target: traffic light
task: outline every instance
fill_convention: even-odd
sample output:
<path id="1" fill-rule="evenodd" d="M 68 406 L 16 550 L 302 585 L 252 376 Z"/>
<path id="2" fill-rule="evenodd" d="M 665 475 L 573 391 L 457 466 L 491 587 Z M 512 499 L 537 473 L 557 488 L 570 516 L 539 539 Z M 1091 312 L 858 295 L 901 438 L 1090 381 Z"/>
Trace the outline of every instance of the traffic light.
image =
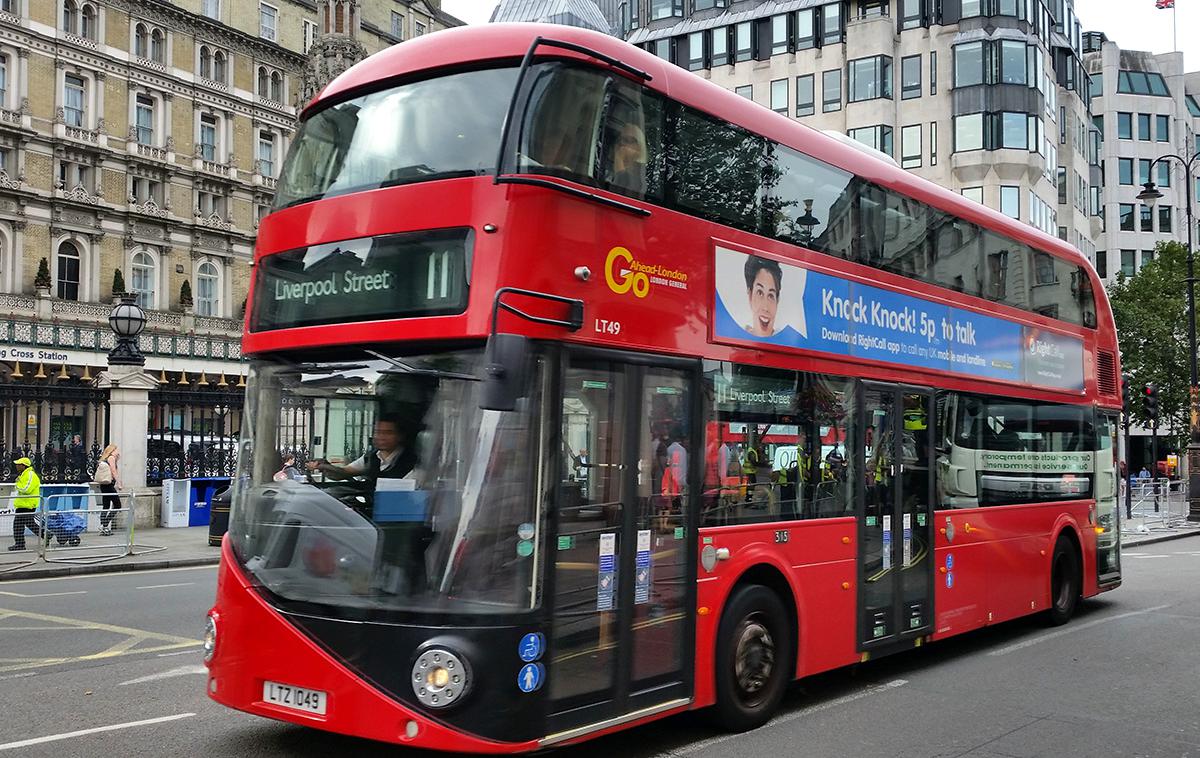
<path id="1" fill-rule="evenodd" d="M 1144 385 L 1143 394 L 1144 410 L 1147 416 L 1153 418 L 1157 418 L 1159 411 L 1159 402 L 1158 389 L 1156 383 L 1148 383 Z"/>
<path id="2" fill-rule="evenodd" d="M 1127 414 L 1131 411 L 1132 399 L 1132 377 L 1126 373 L 1122 373 L 1121 386 L 1122 406 L 1123 412 Z"/>

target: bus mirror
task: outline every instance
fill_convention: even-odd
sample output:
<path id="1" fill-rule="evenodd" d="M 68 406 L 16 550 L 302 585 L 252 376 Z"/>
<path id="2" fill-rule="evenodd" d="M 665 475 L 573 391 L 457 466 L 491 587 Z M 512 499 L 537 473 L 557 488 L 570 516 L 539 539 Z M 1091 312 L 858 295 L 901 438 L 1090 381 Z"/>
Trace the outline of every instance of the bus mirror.
<path id="1" fill-rule="evenodd" d="M 489 336 L 485 350 L 479 407 L 484 410 L 513 411 L 518 399 L 524 395 L 525 376 L 529 355 L 528 339 L 522 335 L 503 333 L 495 333 Z"/>

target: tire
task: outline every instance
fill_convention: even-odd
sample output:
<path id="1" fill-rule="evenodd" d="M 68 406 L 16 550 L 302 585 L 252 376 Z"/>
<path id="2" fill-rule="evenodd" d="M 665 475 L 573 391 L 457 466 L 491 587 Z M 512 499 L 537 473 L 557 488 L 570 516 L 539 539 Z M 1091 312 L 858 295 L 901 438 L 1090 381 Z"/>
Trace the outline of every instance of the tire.
<path id="1" fill-rule="evenodd" d="M 775 592 L 761 585 L 749 584 L 735 589 L 728 602 L 719 627 L 716 656 L 716 712 L 718 724 L 731 731 L 740 732 L 761 726 L 772 717 L 784 695 L 794 667 L 794 638 L 784 605 Z"/>
<path id="2" fill-rule="evenodd" d="M 1082 579 L 1079 554 L 1073 543 L 1067 537 L 1060 537 L 1056 543 L 1051 560 L 1050 607 L 1046 614 L 1047 623 L 1052 626 L 1059 626 L 1068 622 L 1076 610 L 1080 596 Z"/>

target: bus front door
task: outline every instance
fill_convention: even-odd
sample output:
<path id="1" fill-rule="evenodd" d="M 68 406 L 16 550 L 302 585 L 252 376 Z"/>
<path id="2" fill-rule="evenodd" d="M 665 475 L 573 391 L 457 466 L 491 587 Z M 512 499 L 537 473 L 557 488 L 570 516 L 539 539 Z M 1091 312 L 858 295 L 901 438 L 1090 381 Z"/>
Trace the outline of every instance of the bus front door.
<path id="1" fill-rule="evenodd" d="M 549 742 L 554 743 L 594 729 L 686 703 L 690 694 L 693 621 L 687 609 L 693 607 L 695 528 L 691 514 L 699 463 L 694 392 L 694 364 L 646 365 L 572 355 L 562 375 L 561 465 L 556 514 L 557 532 L 550 548 L 552 611 L 547 670 Z"/>
<path id="2" fill-rule="evenodd" d="M 864 480 L 858 507 L 859 561 L 858 634 L 860 652 L 910 642 L 931 632 L 934 618 L 933 587 L 935 567 L 933 551 L 933 396 L 929 390 L 863 383 L 859 423 Z"/>

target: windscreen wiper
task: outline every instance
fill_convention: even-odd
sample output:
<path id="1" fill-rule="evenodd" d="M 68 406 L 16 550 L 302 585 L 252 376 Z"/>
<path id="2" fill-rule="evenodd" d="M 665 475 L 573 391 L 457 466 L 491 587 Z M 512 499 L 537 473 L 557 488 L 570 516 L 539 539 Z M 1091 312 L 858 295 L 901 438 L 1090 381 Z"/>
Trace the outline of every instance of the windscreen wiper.
<path id="1" fill-rule="evenodd" d="M 363 350 L 368 354 L 385 361 L 394 367 L 391 371 L 385 370 L 380 373 L 398 373 L 429 376 L 440 378 L 455 379 L 474 381 L 479 381 L 479 377 L 474 375 L 431 368 L 414 366 L 396 358 L 371 350 Z"/>

